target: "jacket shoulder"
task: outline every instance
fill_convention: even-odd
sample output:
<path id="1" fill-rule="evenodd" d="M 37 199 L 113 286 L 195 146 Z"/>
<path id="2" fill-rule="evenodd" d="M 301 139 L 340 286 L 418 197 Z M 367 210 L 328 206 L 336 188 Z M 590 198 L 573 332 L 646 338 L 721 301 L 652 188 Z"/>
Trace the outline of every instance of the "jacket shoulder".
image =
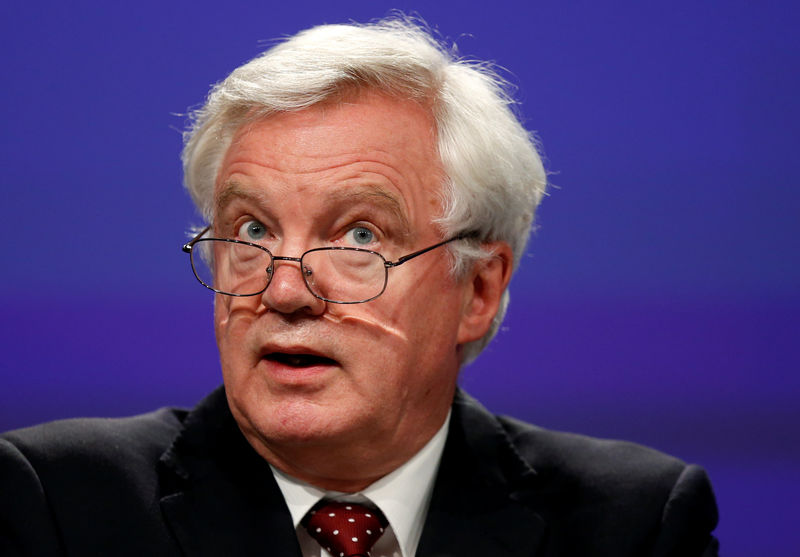
<path id="1" fill-rule="evenodd" d="M 511 443 L 521 458 L 540 474 L 561 476 L 564 481 L 580 482 L 588 487 L 594 486 L 599 489 L 623 489 L 634 486 L 638 492 L 648 488 L 659 490 L 670 489 L 686 467 L 686 463 L 679 459 L 649 447 L 626 441 L 601 439 L 579 434 L 550 430 L 520 421 L 514 418 L 499 416 L 498 420 L 506 432 Z"/>
<path id="2" fill-rule="evenodd" d="M 709 479 L 702 468 L 648 447 L 625 441 L 598 439 L 583 435 L 549 430 L 506 417 L 497 417 L 514 451 L 536 474 L 546 509 L 560 509 L 551 516 L 558 537 L 569 540 L 566 544 L 575 544 L 574 532 L 592 530 L 605 541 L 615 537 L 614 544 L 629 545 L 632 553 L 649 546 L 653 555 L 716 555 L 717 541 L 710 535 L 717 523 L 717 507 Z"/>
<path id="3" fill-rule="evenodd" d="M 70 461 L 96 462 L 128 462 L 145 459 L 150 461 L 157 460 L 168 447 L 180 429 L 187 411 L 173 408 L 163 408 L 152 412 L 136 416 L 121 418 L 79 418 L 56 421 L 3 433 L 0 439 L 10 444 L 34 465 L 53 461 L 63 465 Z"/>
<path id="4" fill-rule="evenodd" d="M 0 555 L 114 554 L 162 554 L 162 549 L 172 547 L 170 537 L 160 519 L 158 461 L 177 434 L 186 411 L 164 408 L 155 412 L 127 418 L 107 419 L 91 418 L 62 420 L 0 434 L 0 493 L 5 494 L 0 500 Z M 127 538 L 128 552 L 111 552 L 108 548 L 120 548 L 120 538 Z M 135 543 L 126 535 L 130 531 L 137 531 Z"/>

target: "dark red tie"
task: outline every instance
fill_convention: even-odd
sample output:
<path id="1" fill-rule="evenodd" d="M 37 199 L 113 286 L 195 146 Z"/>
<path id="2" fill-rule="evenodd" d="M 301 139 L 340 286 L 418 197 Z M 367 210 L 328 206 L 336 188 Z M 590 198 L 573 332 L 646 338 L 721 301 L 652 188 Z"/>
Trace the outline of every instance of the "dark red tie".
<path id="1" fill-rule="evenodd" d="M 304 519 L 303 524 L 311 536 L 323 547 L 335 557 L 369 557 L 371 548 L 383 533 L 388 523 L 380 510 L 374 509 L 355 503 L 328 501 L 323 501 L 308 513 Z"/>

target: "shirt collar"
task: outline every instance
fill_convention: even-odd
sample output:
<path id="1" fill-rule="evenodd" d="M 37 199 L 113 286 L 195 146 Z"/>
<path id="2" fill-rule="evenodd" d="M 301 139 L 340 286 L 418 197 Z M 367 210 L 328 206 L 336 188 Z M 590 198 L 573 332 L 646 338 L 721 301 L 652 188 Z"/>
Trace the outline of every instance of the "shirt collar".
<path id="1" fill-rule="evenodd" d="M 443 425 L 424 447 L 403 465 L 356 494 L 326 491 L 296 479 L 271 466 L 275 479 L 282 492 L 296 528 L 310 509 L 322 498 L 328 498 L 358 502 L 366 498 L 379 507 L 386 517 L 394 532 L 404 556 L 414 556 L 420 538 L 432 492 L 435 478 L 444 448 L 450 421 L 449 413 Z"/>

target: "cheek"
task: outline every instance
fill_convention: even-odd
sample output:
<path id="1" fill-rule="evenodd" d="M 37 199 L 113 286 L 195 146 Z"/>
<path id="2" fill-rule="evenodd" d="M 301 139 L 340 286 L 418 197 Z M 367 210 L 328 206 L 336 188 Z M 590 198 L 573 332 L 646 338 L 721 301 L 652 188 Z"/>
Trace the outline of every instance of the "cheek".
<path id="1" fill-rule="evenodd" d="M 416 274 L 412 288 L 398 289 L 403 295 L 388 292 L 373 302 L 365 304 L 357 311 L 338 318 L 339 322 L 357 326 L 361 334 L 361 354 L 373 354 L 392 359 L 387 365 L 403 362 L 417 370 L 420 364 L 439 365 L 456 353 L 456 342 L 462 303 L 459 288 L 446 279 L 437 281 L 427 274 L 422 272 L 422 280 Z M 325 316 L 331 318 L 330 313 Z"/>
<path id="2" fill-rule="evenodd" d="M 244 354 L 244 345 L 243 340 L 249 328 L 257 316 L 258 301 L 254 298 L 235 298 L 227 296 L 216 295 L 214 309 L 215 334 L 221 359 L 224 363 L 233 360 Z"/>
<path id="3" fill-rule="evenodd" d="M 228 334 L 231 327 L 231 303 L 233 300 L 229 296 L 215 295 L 214 312 L 214 320 L 216 340 L 220 350 L 222 352 L 224 340 Z"/>
<path id="4" fill-rule="evenodd" d="M 363 311 L 358 313 L 352 312 L 345 314 L 338 314 L 334 312 L 326 312 L 323 318 L 333 325 L 342 325 L 359 329 L 364 335 L 366 340 L 375 340 L 386 341 L 391 344 L 406 345 L 409 340 L 408 333 L 398 322 L 397 316 L 387 316 L 378 311 Z M 370 310 L 375 306 L 364 308 Z"/>
<path id="5" fill-rule="evenodd" d="M 224 333 L 224 331 L 227 326 L 229 314 L 229 304 L 219 295 L 215 295 L 214 306 L 214 326 L 218 344 Z"/>
<path id="6" fill-rule="evenodd" d="M 411 319 L 415 337 L 414 342 L 422 345 L 426 345 L 435 358 L 448 358 L 456 354 L 458 331 L 463 313 L 464 286 L 453 282 L 448 274 L 437 282 L 429 284 L 425 287 L 418 290 L 414 305 L 415 311 Z"/>
<path id="7" fill-rule="evenodd" d="M 408 332 L 397 315 L 386 306 L 379 304 L 368 303 L 358 306 L 339 306 L 331 305 L 321 318 L 326 323 L 325 330 L 331 333 L 329 338 L 333 339 L 349 370 L 358 375 L 363 372 L 375 375 L 375 370 L 394 365 L 401 362 L 410 349 L 411 343 Z"/>

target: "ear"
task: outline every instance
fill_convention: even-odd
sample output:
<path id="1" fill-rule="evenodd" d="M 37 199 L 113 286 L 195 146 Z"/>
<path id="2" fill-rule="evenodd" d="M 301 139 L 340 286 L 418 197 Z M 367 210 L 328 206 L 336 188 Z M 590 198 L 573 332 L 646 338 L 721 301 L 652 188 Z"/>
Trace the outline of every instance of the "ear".
<path id="1" fill-rule="evenodd" d="M 458 343 L 463 344 L 483 337 L 488 330 L 498 310 L 502 296 L 511 278 L 512 264 L 512 252 L 510 246 L 504 242 L 493 242 L 483 245 L 484 249 L 493 253 L 491 257 L 477 262 L 464 280 L 468 283 L 465 286 L 461 320 L 458 332 Z"/>

